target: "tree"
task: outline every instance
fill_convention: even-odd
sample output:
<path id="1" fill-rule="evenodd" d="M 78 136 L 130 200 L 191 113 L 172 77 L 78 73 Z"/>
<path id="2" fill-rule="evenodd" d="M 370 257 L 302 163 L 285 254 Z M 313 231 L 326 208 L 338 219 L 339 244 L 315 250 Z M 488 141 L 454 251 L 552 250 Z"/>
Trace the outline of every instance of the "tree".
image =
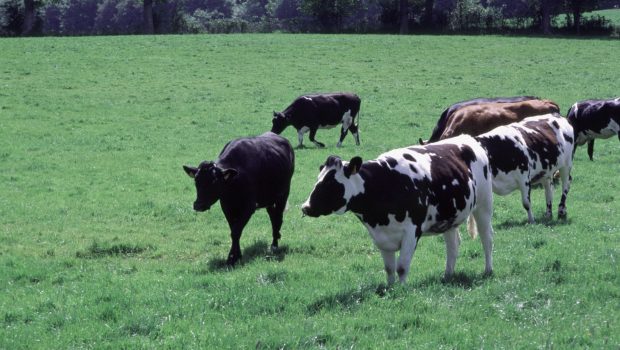
<path id="1" fill-rule="evenodd" d="M 36 20 L 36 11 L 35 0 L 24 0 L 24 18 L 22 30 L 22 35 L 28 36 L 33 34 L 35 26 Z"/>
<path id="2" fill-rule="evenodd" d="M 154 33 L 153 10 L 153 0 L 143 0 L 143 11 L 144 29 L 144 33 L 147 34 L 152 34 Z"/>
<path id="3" fill-rule="evenodd" d="M 540 0 L 540 4 L 541 26 L 541 30 L 543 34 L 547 35 L 551 34 L 551 23 L 552 7 L 554 0 Z"/>
<path id="4" fill-rule="evenodd" d="M 340 31 L 342 28 L 342 23 L 344 18 L 352 13 L 358 8 L 360 1 L 358 0 L 302 0 L 301 9 L 305 14 L 312 16 L 319 22 L 323 30 L 330 31 Z"/>
<path id="5" fill-rule="evenodd" d="M 408 32 L 409 7 L 408 0 L 399 0 L 399 6 L 400 28 L 400 34 L 407 34 Z"/>
<path id="6" fill-rule="evenodd" d="M 578 35 L 580 32 L 581 17 L 582 13 L 596 9 L 599 1 L 597 0 L 567 0 L 567 4 L 568 10 L 572 13 L 573 17 L 573 28 Z"/>
<path id="7" fill-rule="evenodd" d="M 433 14 L 434 0 L 425 0 L 424 14 L 424 18 L 423 22 L 426 27 L 428 28 L 433 26 Z"/>

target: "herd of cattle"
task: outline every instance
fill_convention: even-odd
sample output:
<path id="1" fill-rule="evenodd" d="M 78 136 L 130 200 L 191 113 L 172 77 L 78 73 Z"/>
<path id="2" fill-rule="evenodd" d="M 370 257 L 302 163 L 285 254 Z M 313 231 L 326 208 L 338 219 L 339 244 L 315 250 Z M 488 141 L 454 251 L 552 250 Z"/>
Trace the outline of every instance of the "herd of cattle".
<path id="1" fill-rule="evenodd" d="M 355 156 L 348 162 L 331 155 L 322 166 L 316 184 L 301 209 L 304 215 L 315 217 L 332 214 L 354 213 L 366 227 L 383 257 L 388 283 L 394 283 L 397 273 L 401 282 L 405 282 L 419 237 L 444 233 L 447 253 L 445 276 L 450 277 L 454 271 L 460 240 L 458 226 L 468 220 L 468 232 L 474 237 L 479 234 L 485 254 L 485 273 L 492 273 L 492 226 L 493 194 L 506 195 L 518 189 L 530 223 L 534 223 L 530 202 L 531 186 L 541 183 L 545 190 L 547 218 L 552 216 L 553 179 L 558 173 L 563 187 L 557 217 L 566 217 L 566 201 L 571 181 L 570 175 L 576 145 L 588 144 L 588 155 L 592 161 L 594 139 L 620 135 L 620 99 L 590 100 L 575 103 L 563 118 L 556 103 L 531 96 L 507 98 L 475 99 L 454 104 L 443 112 L 428 141 L 419 140 L 420 144 L 392 150 L 366 162 Z M 184 166 L 185 172 L 196 181 L 197 198 L 193 206 L 196 211 L 207 211 L 218 199 L 230 227 L 232 244 L 226 263 L 233 266 L 241 257 L 240 240 L 243 229 L 257 208 L 266 208 L 272 224 L 272 250 L 277 247 L 294 168 L 294 151 L 287 139 L 277 135 L 290 125 L 297 128 L 299 147 L 303 147 L 303 134 L 309 131 L 311 140 L 318 148 L 325 145 L 314 138 L 319 128 L 332 128 L 342 124 L 338 148 L 350 129 L 359 146 L 358 114 L 361 102 L 357 95 L 349 93 L 302 95 L 282 112 L 273 114 L 272 131 L 255 137 L 237 139 L 227 143 L 216 161 L 204 161 L 197 167 Z"/>

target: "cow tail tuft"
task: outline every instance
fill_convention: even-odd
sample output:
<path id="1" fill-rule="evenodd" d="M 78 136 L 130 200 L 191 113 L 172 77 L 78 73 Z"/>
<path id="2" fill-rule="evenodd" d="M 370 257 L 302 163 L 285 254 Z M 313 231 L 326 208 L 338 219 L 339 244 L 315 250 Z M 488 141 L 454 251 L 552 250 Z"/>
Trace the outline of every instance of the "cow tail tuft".
<path id="1" fill-rule="evenodd" d="M 475 239 L 478 235 L 477 224 L 475 219 L 473 215 L 471 214 L 470 214 L 467 221 L 467 228 L 470 235 L 472 239 Z"/>

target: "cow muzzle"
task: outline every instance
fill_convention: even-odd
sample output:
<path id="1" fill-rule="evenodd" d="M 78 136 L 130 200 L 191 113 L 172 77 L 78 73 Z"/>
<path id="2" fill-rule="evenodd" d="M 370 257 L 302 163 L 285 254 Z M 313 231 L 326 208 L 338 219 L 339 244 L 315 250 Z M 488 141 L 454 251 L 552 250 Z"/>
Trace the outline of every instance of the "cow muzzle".
<path id="1" fill-rule="evenodd" d="M 312 209 L 308 203 L 304 203 L 301 208 L 301 210 L 303 214 L 303 216 L 318 217 L 319 215 L 314 211 Z"/>

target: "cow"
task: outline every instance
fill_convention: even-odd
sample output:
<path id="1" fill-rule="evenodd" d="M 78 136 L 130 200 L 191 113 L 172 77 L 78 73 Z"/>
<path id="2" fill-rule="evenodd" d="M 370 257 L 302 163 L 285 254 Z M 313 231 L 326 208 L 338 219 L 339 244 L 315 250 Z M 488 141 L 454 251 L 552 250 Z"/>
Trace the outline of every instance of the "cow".
<path id="1" fill-rule="evenodd" d="M 472 136 L 476 136 L 491 130 L 498 126 L 505 125 L 522 120 L 527 117 L 552 113 L 559 113 L 559 107 L 555 102 L 548 100 L 526 100 L 528 101 L 499 103 L 488 103 L 466 106 L 456 110 L 450 117 L 444 130 L 438 139 L 444 139 L 456 136 L 462 134 L 467 134 Z"/>
<path id="2" fill-rule="evenodd" d="M 267 132 L 259 136 L 236 139 L 227 143 L 215 161 L 202 161 L 198 167 L 182 166 L 186 173 L 195 180 L 197 197 L 193 205 L 194 210 L 201 212 L 208 210 L 218 199 L 230 228 L 232 244 L 226 263 L 232 266 L 242 257 L 239 242 L 243 230 L 257 208 L 266 208 L 272 227 L 272 250 L 277 249 L 283 217 L 290 189 L 291 180 L 294 170 L 294 152 L 288 140 L 271 132 Z"/>
<path id="3" fill-rule="evenodd" d="M 498 103 L 519 102 L 529 100 L 536 100 L 540 98 L 533 96 L 517 96 L 513 97 L 484 98 L 471 99 L 459 102 L 452 105 L 443 111 L 437 124 L 433 130 L 430 138 L 426 141 L 420 141 L 420 144 L 422 144 L 439 141 L 441 136 L 444 131 L 451 116 L 454 112 L 460 108 L 472 105 L 476 105 L 486 103 Z"/>
<path id="4" fill-rule="evenodd" d="M 320 94 L 304 95 L 297 98 L 282 112 L 273 112 L 272 127 L 272 132 L 279 134 L 290 125 L 294 126 L 297 131 L 298 135 L 299 148 L 303 147 L 303 135 L 309 131 L 309 139 L 318 147 L 322 148 L 326 146 L 315 139 L 316 131 L 321 128 L 332 128 L 342 123 L 340 138 L 336 146 L 341 148 L 344 138 L 350 129 L 355 138 L 357 145 L 360 145 L 358 125 L 356 118 L 360 109 L 361 101 L 359 97 L 352 93 L 328 93 L 326 94 Z"/>
<path id="5" fill-rule="evenodd" d="M 594 160 L 593 159 L 594 138 L 600 138 L 604 139 L 616 135 L 620 138 L 620 97 L 613 99 L 586 100 L 575 103 L 568 111 L 567 118 L 575 130 L 575 141 L 577 145 L 589 144 L 587 150 L 590 161 Z"/>
<path id="6" fill-rule="evenodd" d="M 458 227 L 471 213 L 475 218 L 477 227 L 469 226 L 469 232 L 473 237 L 479 231 L 485 254 L 485 273 L 492 274 L 492 245 L 493 231 L 491 223 L 493 198 L 491 178 L 487 155 L 480 145 L 471 136 L 464 135 L 424 146 L 414 146 L 392 150 L 381 155 L 376 159 L 365 162 L 359 157 L 353 157 L 348 163 L 335 156 L 329 156 L 318 174 L 318 180 L 308 198 L 302 206 L 303 214 L 312 217 L 353 212 L 365 226 L 383 258 L 388 284 L 393 284 L 397 272 L 400 282 L 406 282 L 412 258 L 421 237 L 443 233 L 446 245 L 447 257 L 444 277 L 448 278 L 453 274 L 460 242 Z M 398 263 L 394 254 L 399 251 Z"/>
<path id="7" fill-rule="evenodd" d="M 557 114 L 544 115 L 526 118 L 520 122 L 498 127 L 475 138 L 485 150 L 488 155 L 492 177 L 493 192 L 499 195 L 506 195 L 518 189 L 521 193 L 523 207 L 527 212 L 529 224 L 535 223 L 531 208 L 530 195 L 532 185 L 540 183 L 544 186 L 547 206 L 545 216 L 549 218 L 552 216 L 552 204 L 553 190 L 552 183 L 555 172 L 559 171 L 562 182 L 562 195 L 558 212 L 558 218 L 565 218 L 567 214 L 566 209 L 566 199 L 570 186 L 571 179 L 570 174 L 572 168 L 574 143 L 573 129 L 566 119 Z"/>

